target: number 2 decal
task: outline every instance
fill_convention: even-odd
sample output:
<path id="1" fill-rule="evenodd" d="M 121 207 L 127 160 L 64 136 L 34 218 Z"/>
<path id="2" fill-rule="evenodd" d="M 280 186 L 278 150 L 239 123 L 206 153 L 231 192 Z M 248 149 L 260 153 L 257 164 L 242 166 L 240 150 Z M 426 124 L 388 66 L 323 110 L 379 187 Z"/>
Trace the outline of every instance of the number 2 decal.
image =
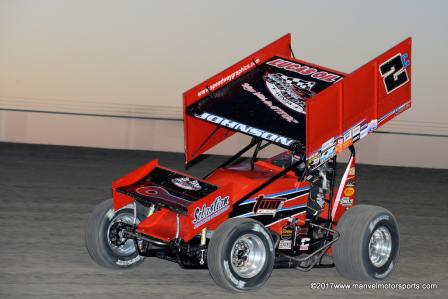
<path id="1" fill-rule="evenodd" d="M 409 77 L 406 69 L 410 64 L 407 53 L 403 54 L 399 53 L 379 66 L 379 70 L 382 77 L 387 94 L 392 92 L 405 84 L 409 81 Z"/>

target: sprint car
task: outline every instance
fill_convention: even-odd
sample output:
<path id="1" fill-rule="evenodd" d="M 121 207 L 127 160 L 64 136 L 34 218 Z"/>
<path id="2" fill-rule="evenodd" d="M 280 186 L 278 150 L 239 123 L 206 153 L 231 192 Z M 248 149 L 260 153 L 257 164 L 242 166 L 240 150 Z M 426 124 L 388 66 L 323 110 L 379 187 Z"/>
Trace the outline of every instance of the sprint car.
<path id="1" fill-rule="evenodd" d="M 100 203 L 93 211 L 87 223 L 86 247 L 93 260 L 102 266 L 119 269 L 129 268 L 141 264 L 146 257 L 155 257 L 175 262 L 184 268 L 208 268 L 212 278 L 220 286 L 231 291 L 244 292 L 258 289 L 266 282 L 274 268 L 294 268 L 306 272 L 315 267 L 335 267 L 343 277 L 356 280 L 386 279 L 396 267 L 400 244 L 398 224 L 393 214 L 385 208 L 368 205 L 356 205 L 356 179 L 354 143 L 368 135 L 399 114 L 411 107 L 411 38 L 407 39 L 351 73 L 345 73 L 294 58 L 289 33 L 183 94 L 185 161 L 187 168 L 206 157 L 205 152 L 238 132 L 250 136 L 247 146 L 202 178 L 164 167 L 155 159 L 112 183 L 112 198 Z M 260 152 L 270 146 L 283 150 L 269 158 L 261 158 Z M 345 151 L 351 156 L 348 160 L 336 163 L 337 155 Z"/>

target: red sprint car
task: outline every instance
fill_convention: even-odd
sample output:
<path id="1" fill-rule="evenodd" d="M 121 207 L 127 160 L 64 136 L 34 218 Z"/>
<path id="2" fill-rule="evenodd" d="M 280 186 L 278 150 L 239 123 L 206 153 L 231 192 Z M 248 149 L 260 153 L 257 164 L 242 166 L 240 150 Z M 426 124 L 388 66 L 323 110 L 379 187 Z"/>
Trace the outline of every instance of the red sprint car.
<path id="1" fill-rule="evenodd" d="M 202 179 L 161 166 L 156 159 L 112 183 L 113 198 L 99 204 L 89 218 L 86 234 L 86 246 L 93 260 L 102 266 L 121 269 L 138 265 L 147 257 L 157 257 L 178 263 L 184 268 L 207 268 L 217 285 L 233 291 L 248 291 L 260 288 L 266 281 L 274 268 L 295 268 L 304 272 L 316 267 L 335 267 L 343 277 L 358 280 L 386 279 L 395 267 L 399 250 L 399 229 L 395 217 L 385 208 L 367 205 L 356 205 L 355 143 L 411 106 L 411 38 L 407 39 L 351 73 L 344 73 L 294 58 L 288 34 L 184 93 L 183 99 L 185 151 L 185 159 L 187 167 L 207 156 L 205 152 L 237 132 L 251 137 L 249 144 Z M 285 151 L 268 159 L 261 159 L 259 153 L 270 145 Z M 336 163 L 336 156 L 346 149 L 352 155 L 342 165 Z M 254 149 L 247 159 L 242 156 Z"/>

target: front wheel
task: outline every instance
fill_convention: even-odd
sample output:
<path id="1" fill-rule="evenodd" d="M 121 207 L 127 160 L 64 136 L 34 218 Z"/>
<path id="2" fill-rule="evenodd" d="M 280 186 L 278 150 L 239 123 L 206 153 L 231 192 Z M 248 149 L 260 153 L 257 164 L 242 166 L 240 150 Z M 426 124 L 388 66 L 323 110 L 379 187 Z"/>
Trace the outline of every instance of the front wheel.
<path id="1" fill-rule="evenodd" d="M 250 219 L 235 218 L 226 221 L 215 231 L 209 244 L 207 258 L 209 271 L 214 281 L 220 286 L 228 290 L 242 292 L 255 290 L 261 287 L 267 280 L 270 276 L 273 268 L 275 256 L 274 246 L 272 238 L 267 229 L 260 222 Z"/>
<path id="2" fill-rule="evenodd" d="M 94 210 L 90 216 L 87 223 L 85 238 L 85 242 L 88 252 L 94 261 L 98 264 L 105 267 L 118 269 L 129 268 L 134 266 L 142 262 L 144 258 L 139 255 L 135 245 L 134 240 L 124 238 L 120 234 L 119 229 L 120 225 L 133 225 L 134 221 L 134 213 L 133 208 L 126 207 L 114 212 L 112 199 L 108 199 L 99 204 Z M 140 222 L 137 218 L 136 223 Z"/>
<path id="3" fill-rule="evenodd" d="M 399 233 L 398 224 L 391 212 L 381 207 L 366 205 L 359 205 L 348 210 L 342 217 L 337 225 L 337 229 L 341 235 L 340 239 L 333 245 L 333 256 L 335 265 L 338 272 L 344 277 L 355 280 L 377 280 L 387 278 L 395 268 L 397 262 L 399 250 Z"/>

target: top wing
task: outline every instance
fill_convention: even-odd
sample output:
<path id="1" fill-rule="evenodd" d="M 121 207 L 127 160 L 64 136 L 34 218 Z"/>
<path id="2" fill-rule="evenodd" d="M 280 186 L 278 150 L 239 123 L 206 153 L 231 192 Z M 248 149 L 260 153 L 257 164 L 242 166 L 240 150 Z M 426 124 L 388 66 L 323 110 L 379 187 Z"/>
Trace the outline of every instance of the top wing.
<path id="1" fill-rule="evenodd" d="M 196 118 L 201 119 L 221 127 L 263 139 L 288 149 L 300 149 L 305 150 L 306 138 L 306 101 L 327 88 L 342 78 L 344 74 L 287 57 L 275 56 L 219 89 L 211 93 L 197 102 L 187 107 L 187 114 Z"/>
<path id="2" fill-rule="evenodd" d="M 299 150 L 305 152 L 310 168 L 316 167 L 388 121 L 411 106 L 411 38 L 407 39 L 350 74 L 346 74 L 299 60 L 290 57 L 290 35 L 288 34 L 192 89 L 184 93 L 185 162 L 188 163 L 236 132 L 242 133 L 269 141 L 287 149 Z"/>

